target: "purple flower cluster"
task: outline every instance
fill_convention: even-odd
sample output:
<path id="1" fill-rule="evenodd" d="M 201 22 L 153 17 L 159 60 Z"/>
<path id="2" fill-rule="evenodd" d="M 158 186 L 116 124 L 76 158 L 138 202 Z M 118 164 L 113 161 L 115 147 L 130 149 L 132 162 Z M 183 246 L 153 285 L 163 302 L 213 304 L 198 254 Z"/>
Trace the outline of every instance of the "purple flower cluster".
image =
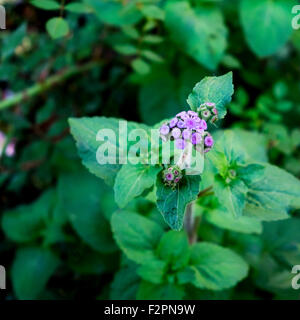
<path id="1" fill-rule="evenodd" d="M 163 171 L 163 180 L 166 186 L 168 186 L 172 188 L 175 188 L 178 183 L 179 183 L 183 176 L 182 172 L 178 166 L 170 166 Z"/>
<path id="2" fill-rule="evenodd" d="M 198 112 L 201 116 L 201 118 L 212 123 L 215 123 L 218 119 L 218 111 L 217 111 L 215 103 L 210 102 L 206 102 L 206 103 L 201 104 L 199 108 L 197 110 Z"/>
<path id="3" fill-rule="evenodd" d="M 8 157 L 13 157 L 15 154 L 15 141 L 13 140 L 7 144 L 6 148 L 5 148 L 5 144 L 7 143 L 7 138 L 5 134 L 1 131 L 0 132 L 0 157 L 1 157 L 4 150 L 4 147 L 5 149 L 5 155 Z"/>
<path id="4" fill-rule="evenodd" d="M 167 123 L 163 124 L 160 128 L 160 135 L 163 140 L 166 141 L 169 139 L 174 140 L 176 148 L 183 150 L 186 146 L 189 141 L 195 146 L 203 143 L 205 147 L 204 151 L 206 152 L 210 150 L 213 145 L 213 139 L 211 135 L 207 132 L 207 122 L 203 117 L 201 112 L 201 117 L 197 112 L 189 110 L 191 111 L 183 111 L 179 113 L 172 119 Z"/>

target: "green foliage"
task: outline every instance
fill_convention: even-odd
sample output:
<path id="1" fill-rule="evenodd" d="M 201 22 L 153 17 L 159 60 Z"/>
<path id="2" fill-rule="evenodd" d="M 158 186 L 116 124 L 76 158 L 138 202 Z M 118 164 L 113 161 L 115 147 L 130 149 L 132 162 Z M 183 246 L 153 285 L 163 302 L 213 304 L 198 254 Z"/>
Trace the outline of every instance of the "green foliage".
<path id="1" fill-rule="evenodd" d="M 279 0 L 275 1 L 261 0 L 241 0 L 240 15 L 242 25 L 245 33 L 246 39 L 252 51 L 260 57 L 265 57 L 276 53 L 286 42 L 292 33 L 292 29 L 290 25 L 291 21 L 291 9 L 296 2 L 292 0 Z M 263 22 L 263 29 L 261 25 Z"/>
<path id="2" fill-rule="evenodd" d="M 201 82 L 197 83 L 192 92 L 189 96 L 187 101 L 192 110 L 196 110 L 202 103 L 209 102 L 214 102 L 218 111 L 218 115 L 221 120 L 226 114 L 226 105 L 231 101 L 231 97 L 233 93 L 232 72 L 220 77 L 208 77 L 204 78 Z"/>
<path id="3" fill-rule="evenodd" d="M 66 36 L 69 32 L 69 28 L 68 24 L 63 18 L 60 17 L 49 19 L 46 25 L 46 28 L 49 34 L 53 39 L 57 39 Z"/>
<path id="4" fill-rule="evenodd" d="M 234 1 L 154 0 L 113 1 L 109 0 L 32 0 L 4 3 L 7 13 L 7 29 L 0 32 L 0 218 L 0 264 L 6 267 L 8 288 L 4 293 L 4 299 L 92 299 L 190 299 L 214 300 L 241 299 L 299 299 L 299 292 L 291 287 L 292 267 L 300 262 L 300 181 L 299 79 L 300 32 L 291 28 L 293 0 L 238 0 Z M 151 134 L 181 111 L 196 110 L 204 102 L 215 102 L 220 122 L 207 124 L 214 141 L 213 149 L 203 155 L 204 169 L 201 175 L 188 175 L 189 171 L 182 169 L 183 180 L 173 189 L 163 184 L 162 171 L 166 169 L 161 156 L 155 166 L 147 160 L 152 150 L 162 152 L 162 143 L 151 140 Z M 127 131 L 144 129 L 143 136 L 126 142 Z M 111 129 L 117 136 L 107 136 L 101 129 Z M 171 151 L 172 162 L 176 154 Z"/>
<path id="5" fill-rule="evenodd" d="M 161 177 L 158 177 L 156 186 L 157 188 L 157 205 L 165 220 L 172 229 L 179 230 L 183 227 L 183 220 L 186 207 L 191 200 L 195 200 L 199 191 L 200 176 L 186 176 L 183 182 L 177 186 L 175 190 L 171 189 L 163 184 Z"/>
<path id="6" fill-rule="evenodd" d="M 233 286 L 247 275 L 248 269 L 247 263 L 232 251 L 218 246 L 217 245 L 203 242 L 194 245 L 191 250 L 190 266 L 188 267 L 179 274 L 179 281 L 183 283 L 191 282 L 194 286 L 203 289 L 220 290 L 232 287 Z"/>
<path id="7" fill-rule="evenodd" d="M 179 47 L 198 62 L 202 64 L 209 69 L 214 70 L 216 69 L 223 56 L 226 46 L 227 30 L 223 22 L 222 16 L 219 10 L 215 8 L 210 8 L 200 5 L 193 9 L 188 1 L 181 1 L 177 2 L 168 1 L 166 7 L 166 17 L 165 22 L 167 28 L 171 34 L 172 40 L 179 45 Z"/>
<path id="8" fill-rule="evenodd" d="M 16 295 L 18 299 L 24 299 L 33 300 L 37 299 L 44 288 L 47 282 L 51 276 L 55 271 L 59 264 L 59 260 L 51 251 L 36 247 L 27 247 L 18 250 L 12 267 L 12 278 L 14 290 Z"/>

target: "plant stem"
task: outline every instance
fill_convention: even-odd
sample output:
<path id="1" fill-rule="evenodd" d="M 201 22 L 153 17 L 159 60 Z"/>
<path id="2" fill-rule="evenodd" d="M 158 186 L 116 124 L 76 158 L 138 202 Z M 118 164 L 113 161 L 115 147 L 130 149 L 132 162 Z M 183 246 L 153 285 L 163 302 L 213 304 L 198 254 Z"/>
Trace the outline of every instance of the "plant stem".
<path id="1" fill-rule="evenodd" d="M 87 63 L 83 65 L 79 65 L 73 66 L 69 68 L 50 77 L 43 82 L 37 83 L 31 87 L 21 92 L 17 93 L 13 96 L 0 102 L 0 111 L 11 107 L 28 99 L 38 95 L 42 93 L 48 89 L 58 84 L 75 75 L 89 70 L 100 65 L 99 61 L 93 61 Z"/>
<path id="2" fill-rule="evenodd" d="M 193 202 L 192 202 L 187 205 L 185 213 L 184 227 L 188 236 L 189 243 L 192 244 L 196 242 L 197 240 L 197 231 L 199 224 L 200 220 L 199 218 L 201 217 L 197 217 L 195 218 L 193 214 Z"/>

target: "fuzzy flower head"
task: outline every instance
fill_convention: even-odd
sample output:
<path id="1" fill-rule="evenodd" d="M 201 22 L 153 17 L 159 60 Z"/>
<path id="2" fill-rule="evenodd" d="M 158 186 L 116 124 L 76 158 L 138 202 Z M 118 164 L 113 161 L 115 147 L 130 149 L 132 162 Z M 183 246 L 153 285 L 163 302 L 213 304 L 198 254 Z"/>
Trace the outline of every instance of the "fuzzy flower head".
<path id="1" fill-rule="evenodd" d="M 207 128 L 207 124 L 205 120 L 199 117 L 199 113 L 191 110 L 188 111 L 183 111 L 179 113 L 172 119 L 168 123 L 164 123 L 160 128 L 160 134 L 161 138 L 165 141 L 169 140 L 174 140 L 176 148 L 180 150 L 184 150 L 189 141 L 195 145 L 203 142 L 202 136 L 204 135 L 204 132 Z"/>
<path id="2" fill-rule="evenodd" d="M 216 104 L 212 102 L 208 102 L 201 104 L 199 108 L 197 110 L 203 120 L 208 121 L 213 124 L 218 120 L 218 112 L 216 106 Z"/>
<path id="3" fill-rule="evenodd" d="M 5 134 L 1 131 L 0 132 L 0 157 L 1 157 L 4 151 L 4 147 L 5 149 L 5 154 L 7 157 L 13 157 L 15 154 L 15 141 L 13 140 L 7 144 L 7 146 L 6 144 L 7 142 L 7 138 Z M 5 148 L 5 144 L 6 145 L 6 148 Z"/>
<path id="4" fill-rule="evenodd" d="M 176 166 L 171 166 L 165 169 L 162 173 L 163 181 L 165 185 L 170 187 L 173 189 L 176 187 L 181 180 L 183 176 L 182 171 L 180 168 L 175 165 Z"/>

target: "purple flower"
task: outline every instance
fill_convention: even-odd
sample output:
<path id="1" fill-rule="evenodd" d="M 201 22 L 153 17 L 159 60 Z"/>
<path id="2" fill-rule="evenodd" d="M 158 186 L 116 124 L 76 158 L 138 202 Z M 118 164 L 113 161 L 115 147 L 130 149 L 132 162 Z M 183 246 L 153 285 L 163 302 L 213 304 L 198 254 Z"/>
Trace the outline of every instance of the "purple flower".
<path id="1" fill-rule="evenodd" d="M 204 141 L 205 145 L 205 146 L 210 147 L 212 147 L 214 143 L 212 136 L 208 135 L 209 136 L 206 136 Z"/>
<path id="2" fill-rule="evenodd" d="M 174 172 L 174 176 L 175 174 L 177 176 L 179 173 L 176 169 Z"/>
<path id="3" fill-rule="evenodd" d="M 175 127 L 178 121 L 178 120 L 176 117 L 172 119 L 169 124 L 170 128 L 171 128 Z"/>
<path id="4" fill-rule="evenodd" d="M 5 151 L 6 156 L 11 157 L 13 157 L 15 154 L 15 144 L 16 143 L 12 142 L 8 144 Z"/>
<path id="5" fill-rule="evenodd" d="M 202 137 L 200 133 L 195 132 L 195 133 L 192 134 L 191 141 L 193 145 L 197 145 L 198 144 L 202 141 Z"/>
<path id="6" fill-rule="evenodd" d="M 183 111 L 179 113 L 175 116 L 177 117 L 181 117 L 186 115 L 186 111 Z"/>
<path id="7" fill-rule="evenodd" d="M 190 116 L 196 117 L 199 115 L 194 111 L 189 110 L 188 113 Z"/>
<path id="8" fill-rule="evenodd" d="M 184 120 L 186 120 L 190 118 L 188 114 L 185 112 L 181 115 L 181 118 Z"/>
<path id="9" fill-rule="evenodd" d="M 191 135 L 191 131 L 187 129 L 185 129 L 184 131 L 183 129 L 182 135 L 183 139 L 188 140 L 190 139 Z"/>
<path id="10" fill-rule="evenodd" d="M 180 128 L 185 128 L 185 122 L 181 120 L 179 120 L 177 124 L 177 127 Z"/>
<path id="11" fill-rule="evenodd" d="M 184 149 L 186 144 L 184 140 L 182 139 L 177 139 L 176 141 L 175 139 L 175 144 L 176 148 L 182 150 Z"/>
<path id="12" fill-rule="evenodd" d="M 205 118 L 209 118 L 211 116 L 211 112 L 208 110 L 204 110 L 206 111 L 202 111 L 201 115 Z"/>
<path id="13" fill-rule="evenodd" d="M 218 113 L 217 109 L 215 108 L 213 108 L 212 111 L 216 116 Z"/>
<path id="14" fill-rule="evenodd" d="M 208 102 L 205 104 L 209 107 L 215 107 L 215 103 L 209 102 Z"/>
<path id="15" fill-rule="evenodd" d="M 211 123 L 217 122 L 216 121 L 219 119 L 217 118 L 219 117 L 216 116 L 212 117 L 211 121 L 210 119 Z"/>
<path id="16" fill-rule="evenodd" d="M 165 175 L 166 180 L 171 181 L 173 180 L 173 174 L 171 173 L 169 173 Z"/>
<path id="17" fill-rule="evenodd" d="M 160 133 L 163 135 L 167 135 L 169 133 L 170 129 L 168 125 L 164 124 L 165 125 L 162 125 L 160 129 Z"/>
<path id="18" fill-rule="evenodd" d="M 210 151 L 212 149 L 210 148 L 205 148 L 204 151 L 204 153 L 206 153 Z"/>
<path id="19" fill-rule="evenodd" d="M 181 180 L 180 179 L 178 176 L 177 178 L 175 178 L 174 182 L 177 183 Z"/>
<path id="20" fill-rule="evenodd" d="M 191 119 L 195 120 L 196 123 L 198 123 L 202 120 L 197 116 L 196 116 Z"/>
<path id="21" fill-rule="evenodd" d="M 188 129 L 195 129 L 196 127 L 196 121 L 194 119 L 190 118 L 188 119 L 186 119 L 185 124 Z"/>
<path id="22" fill-rule="evenodd" d="M 207 128 L 207 124 L 205 120 L 201 119 L 201 120 L 198 125 L 197 128 L 198 129 L 206 130 Z"/>
<path id="23" fill-rule="evenodd" d="M 171 133 L 174 138 L 177 139 L 181 136 L 181 130 L 178 128 L 174 128 Z"/>

